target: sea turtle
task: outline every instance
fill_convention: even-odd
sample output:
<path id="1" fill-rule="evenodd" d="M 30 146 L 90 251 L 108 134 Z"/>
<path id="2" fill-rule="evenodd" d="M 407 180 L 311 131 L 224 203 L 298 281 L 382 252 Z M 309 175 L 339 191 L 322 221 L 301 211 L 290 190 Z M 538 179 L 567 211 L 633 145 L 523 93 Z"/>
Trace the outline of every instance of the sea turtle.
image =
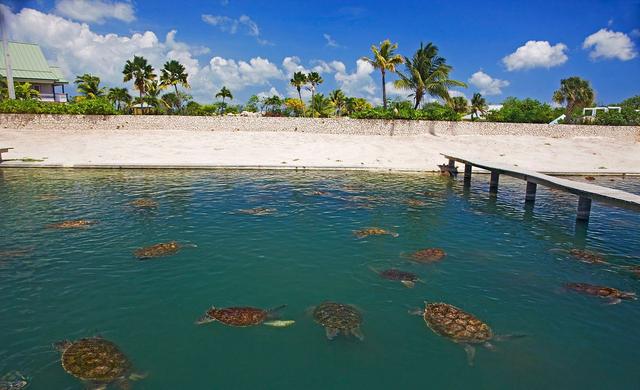
<path id="1" fill-rule="evenodd" d="M 629 272 L 636 277 L 639 277 L 640 279 L 640 266 L 632 266 L 628 268 Z"/>
<path id="2" fill-rule="evenodd" d="M 627 300 L 637 300 L 636 293 L 634 292 L 625 292 L 611 287 L 594 285 L 583 283 L 567 283 L 563 286 L 570 290 L 589 295 L 597 296 L 609 300 L 611 305 L 620 303 L 622 299 Z"/>
<path id="3" fill-rule="evenodd" d="M 411 198 L 406 200 L 406 204 L 410 207 L 415 208 L 421 207 L 426 205 L 427 204 L 423 201 L 418 199 Z"/>
<path id="4" fill-rule="evenodd" d="M 211 306 L 196 322 L 197 325 L 205 324 L 211 322 L 218 321 L 226 325 L 237 327 L 247 327 L 262 324 L 277 327 L 286 327 L 291 325 L 296 321 L 290 320 L 281 320 L 265 321 L 274 318 L 276 312 L 286 307 L 286 305 L 282 305 L 268 310 L 252 307 L 238 307 L 218 308 Z"/>
<path id="5" fill-rule="evenodd" d="M 356 231 L 354 231 L 354 235 L 359 239 L 374 235 L 390 235 L 393 237 L 398 237 L 399 235 L 398 233 L 392 232 L 381 228 L 375 227 L 370 227 L 372 228 L 367 228 Z"/>
<path id="6" fill-rule="evenodd" d="M 175 241 L 160 243 L 145 247 L 137 249 L 133 252 L 135 257 L 141 260 L 143 260 L 176 254 L 183 246 L 179 243 Z"/>
<path id="7" fill-rule="evenodd" d="M 138 198 L 128 203 L 130 206 L 138 208 L 147 208 L 145 209 L 155 208 L 159 205 L 158 204 L 154 199 L 148 198 Z"/>
<path id="8" fill-rule="evenodd" d="M 474 345 L 480 344 L 491 350 L 495 349 L 489 341 L 496 340 L 500 340 L 515 336 L 512 335 L 495 336 L 489 326 L 473 315 L 466 312 L 452 305 L 445 303 L 429 303 L 425 301 L 425 308 L 415 310 L 410 312 L 411 314 L 422 315 L 425 322 L 435 333 L 463 345 L 466 351 L 469 365 L 473 365 L 475 354 L 475 349 Z"/>
<path id="9" fill-rule="evenodd" d="M 131 373 L 131 364 L 129 360 L 115 343 L 99 337 L 91 337 L 73 341 L 66 340 L 55 343 L 55 347 L 61 352 L 61 363 L 65 371 L 86 383 L 89 389 L 106 389 L 108 385 L 113 383 L 124 389 L 128 389 L 130 380 L 140 379 L 144 376 Z"/>
<path id="10" fill-rule="evenodd" d="M 574 249 L 569 250 L 569 254 L 579 261 L 590 264 L 609 264 L 602 255 L 590 251 L 579 249 Z"/>
<path id="11" fill-rule="evenodd" d="M 409 288 L 415 287 L 415 282 L 419 280 L 418 276 L 412 273 L 391 268 L 380 271 L 370 268 L 375 272 L 379 274 L 383 278 L 389 280 L 399 281 L 405 286 Z"/>
<path id="12" fill-rule="evenodd" d="M 18 371 L 14 371 L 4 375 L 0 379 L 0 390 L 18 390 L 25 389 L 29 384 L 29 379 L 19 372 Z"/>
<path id="13" fill-rule="evenodd" d="M 364 336 L 360 329 L 362 321 L 362 317 L 360 313 L 355 307 L 351 305 L 332 302 L 324 302 L 313 309 L 313 316 L 316 322 L 325 327 L 327 339 L 332 340 L 340 333 L 347 335 L 351 334 L 360 340 L 364 340 Z"/>
<path id="14" fill-rule="evenodd" d="M 433 263 L 437 262 L 441 260 L 446 256 L 446 252 L 442 249 L 438 248 L 427 248 L 425 249 L 419 250 L 409 255 L 410 259 L 417 262 L 424 263 Z"/>
<path id="15" fill-rule="evenodd" d="M 276 212 L 278 210 L 274 208 L 258 207 L 254 207 L 256 208 L 246 209 L 240 209 L 236 210 L 236 213 L 240 214 L 253 215 L 259 216 L 270 215 Z"/>
<path id="16" fill-rule="evenodd" d="M 68 220 L 48 225 L 49 228 L 60 229 L 68 229 L 81 228 L 85 228 L 96 223 L 95 221 L 85 220 Z"/>

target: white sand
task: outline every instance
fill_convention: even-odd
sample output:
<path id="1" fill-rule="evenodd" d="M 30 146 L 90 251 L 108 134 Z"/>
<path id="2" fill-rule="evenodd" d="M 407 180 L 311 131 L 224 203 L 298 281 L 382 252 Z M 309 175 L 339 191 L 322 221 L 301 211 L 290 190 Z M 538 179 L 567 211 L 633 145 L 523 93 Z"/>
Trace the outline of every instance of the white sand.
<path id="1" fill-rule="evenodd" d="M 2 129 L 0 133 L 0 147 L 15 147 L 12 151 L 3 155 L 3 159 L 46 158 L 43 163 L 21 163 L 9 160 L 0 166 L 30 165 L 65 166 L 194 166 L 223 167 L 232 166 L 255 167 L 356 168 L 422 171 L 438 170 L 436 165 L 445 162 L 440 153 L 450 154 L 513 165 L 532 170 L 555 173 L 640 173 L 640 143 L 600 137 L 562 139 L 527 136 L 435 136 L 431 135 L 409 136 L 368 136 L 273 132 L 215 132 L 168 130 L 139 131 L 133 130 L 90 130 L 80 131 L 20 130 Z"/>

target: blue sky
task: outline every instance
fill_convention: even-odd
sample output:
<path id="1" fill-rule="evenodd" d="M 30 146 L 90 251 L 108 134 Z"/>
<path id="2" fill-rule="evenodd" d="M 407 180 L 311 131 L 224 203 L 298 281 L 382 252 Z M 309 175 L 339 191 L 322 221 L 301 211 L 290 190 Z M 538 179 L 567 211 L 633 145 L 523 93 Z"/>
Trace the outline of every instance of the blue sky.
<path id="1" fill-rule="evenodd" d="M 60 64 L 70 76 L 84 71 L 99 74 L 109 86 L 122 84 L 120 72 L 125 59 L 136 53 L 146 55 L 156 67 L 174 56 L 189 64 L 193 96 L 201 102 L 213 101 L 213 95 L 223 84 L 229 86 L 240 103 L 254 93 L 290 95 L 294 92 L 286 84 L 294 69 L 321 70 L 325 82 L 319 89 L 324 93 L 340 86 L 349 94 L 379 101 L 380 89 L 379 73 L 356 61 L 370 52 L 369 46 L 387 38 L 399 44 L 399 53 L 410 56 L 421 42 L 434 42 L 453 69 L 452 78 L 469 83 L 469 87 L 458 92 L 470 97 L 474 92 L 482 91 L 490 102 L 501 102 L 506 96 L 529 97 L 549 101 L 561 78 L 577 75 L 591 81 L 600 103 L 611 103 L 640 93 L 640 1 L 496 1 L 492 2 L 460 1 L 304 1 L 194 0 L 168 1 L 57 0 L 47 1 L 8 2 L 10 31 L 13 39 L 39 43 L 52 61 Z M 404 96 L 408 93 L 390 88 L 392 96 Z"/>

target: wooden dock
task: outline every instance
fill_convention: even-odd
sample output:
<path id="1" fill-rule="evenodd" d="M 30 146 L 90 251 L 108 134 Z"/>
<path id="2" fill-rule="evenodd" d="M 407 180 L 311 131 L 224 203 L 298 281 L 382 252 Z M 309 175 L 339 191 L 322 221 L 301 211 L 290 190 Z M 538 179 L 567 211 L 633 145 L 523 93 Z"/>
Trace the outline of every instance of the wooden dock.
<path id="1" fill-rule="evenodd" d="M 623 191 L 586 183 L 578 182 L 551 176 L 542 173 L 496 163 L 476 161 L 443 154 L 449 162 L 449 167 L 454 167 L 456 162 L 465 164 L 464 177 L 464 187 L 470 187 L 472 168 L 476 167 L 490 172 L 490 192 L 491 196 L 497 196 L 500 175 L 505 175 L 521 179 L 527 182 L 525 198 L 525 202 L 534 202 L 538 185 L 564 191 L 578 196 L 577 221 L 588 221 L 590 213 L 592 200 L 603 203 L 632 210 L 640 211 L 640 196 Z"/>

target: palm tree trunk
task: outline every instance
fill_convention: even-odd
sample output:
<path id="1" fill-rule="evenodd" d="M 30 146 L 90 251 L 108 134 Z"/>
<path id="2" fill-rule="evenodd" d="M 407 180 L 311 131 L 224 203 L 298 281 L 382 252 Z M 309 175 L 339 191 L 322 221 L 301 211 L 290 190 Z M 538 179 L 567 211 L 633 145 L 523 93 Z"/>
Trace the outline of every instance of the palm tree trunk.
<path id="1" fill-rule="evenodd" d="M 303 103 L 303 101 L 301 95 L 301 88 L 299 87 L 297 87 L 297 89 L 299 96 L 300 102 Z"/>
<path id="2" fill-rule="evenodd" d="M 181 103 L 182 103 L 180 98 L 178 94 L 177 84 L 174 84 L 175 91 L 177 103 L 178 103 L 178 107 L 177 108 L 179 113 L 181 111 L 182 107 Z"/>
<path id="3" fill-rule="evenodd" d="M 312 96 L 311 99 L 311 117 L 315 117 L 314 102 L 314 94 L 315 90 L 313 89 L 311 89 Z"/>
<path id="4" fill-rule="evenodd" d="M 383 103 L 383 107 L 386 111 L 387 107 L 386 91 L 385 76 L 385 70 L 383 69 L 381 70 L 382 78 L 382 85 Z"/>

